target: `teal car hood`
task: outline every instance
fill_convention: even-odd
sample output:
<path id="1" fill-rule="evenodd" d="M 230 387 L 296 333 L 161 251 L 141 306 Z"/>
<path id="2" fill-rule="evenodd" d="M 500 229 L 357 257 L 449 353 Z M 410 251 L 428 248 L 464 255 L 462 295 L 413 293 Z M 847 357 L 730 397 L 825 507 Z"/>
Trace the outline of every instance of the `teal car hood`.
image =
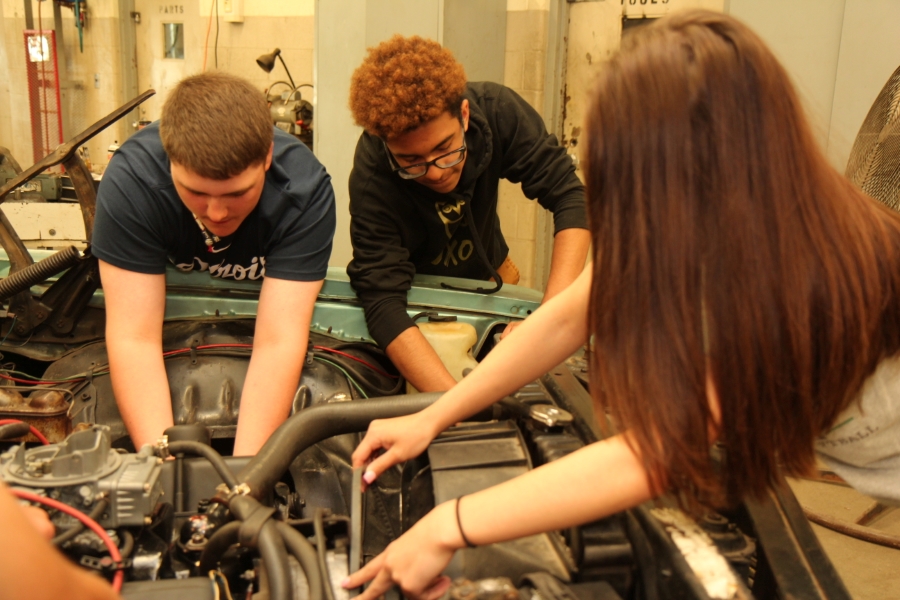
<path id="1" fill-rule="evenodd" d="M 457 287 L 475 287 L 480 283 L 468 280 L 421 275 L 415 277 L 408 295 L 408 312 L 411 317 L 423 312 L 436 312 L 442 315 L 450 315 L 475 327 L 478 339 L 475 349 L 476 354 L 495 326 L 524 318 L 539 306 L 543 294 L 529 288 L 505 284 L 496 294 L 482 294 L 441 288 L 441 282 L 450 283 Z M 228 280 L 210 277 L 206 272 L 182 272 L 171 266 L 166 271 L 166 320 L 251 319 L 256 317 L 261 282 Z M 310 329 L 342 340 L 373 342 L 365 322 L 364 314 L 344 268 L 330 267 L 316 303 Z M 9 265 L 6 253 L 0 250 L 0 278 L 8 275 Z M 96 291 L 89 305 L 98 308 L 104 308 L 103 289 Z M 55 251 L 31 249 L 30 253 L 36 262 L 51 255 Z M 46 286 L 40 285 L 31 289 L 34 294 L 41 294 Z"/>

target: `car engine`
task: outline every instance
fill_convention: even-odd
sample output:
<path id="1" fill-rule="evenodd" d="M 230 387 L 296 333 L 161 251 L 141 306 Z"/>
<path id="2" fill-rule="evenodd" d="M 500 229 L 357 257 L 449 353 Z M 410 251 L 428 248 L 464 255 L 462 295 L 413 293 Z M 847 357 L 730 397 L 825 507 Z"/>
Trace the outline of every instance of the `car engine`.
<path id="1" fill-rule="evenodd" d="M 439 503 L 495 485 L 576 450 L 599 436 L 587 391 L 575 375 L 584 373 L 583 361 L 574 359 L 479 415 L 441 434 L 422 456 L 390 469 L 362 494 L 359 471 L 352 470 L 349 457 L 371 420 L 413 413 L 439 398 L 439 394 L 397 395 L 403 384 L 384 355 L 371 344 L 349 343 L 314 332 L 291 416 L 254 458 L 228 456 L 252 340 L 252 321 L 194 321 L 165 324 L 164 348 L 177 425 L 155 447 L 131 448 L 114 400 L 102 341 L 86 344 L 49 363 L 40 381 L 56 382 L 8 404 L 0 416 L 39 424 L 55 442 L 46 445 L 10 444 L 0 458 L 0 476 L 12 489 L 52 500 L 88 515 L 107 531 L 122 558 L 114 560 L 102 540 L 70 514 L 51 508 L 49 512 L 59 533 L 53 543 L 80 565 L 122 578 L 125 598 L 269 597 L 337 600 L 354 596 L 338 584 Z M 458 552 L 446 571 L 453 579 L 452 598 L 577 597 L 612 600 L 647 596 L 646 588 L 666 589 L 656 570 L 641 569 L 642 546 L 652 546 L 646 525 L 625 512 L 589 525 Z M 705 527 L 743 577 L 732 577 L 734 589 L 746 589 L 755 571 L 756 543 L 727 520 L 710 516 Z M 67 406 L 63 423 L 48 399 L 55 391 Z M 40 408 L 51 415 L 42 420 L 32 417 Z M 663 543 L 664 529 L 656 525 L 657 543 Z"/>

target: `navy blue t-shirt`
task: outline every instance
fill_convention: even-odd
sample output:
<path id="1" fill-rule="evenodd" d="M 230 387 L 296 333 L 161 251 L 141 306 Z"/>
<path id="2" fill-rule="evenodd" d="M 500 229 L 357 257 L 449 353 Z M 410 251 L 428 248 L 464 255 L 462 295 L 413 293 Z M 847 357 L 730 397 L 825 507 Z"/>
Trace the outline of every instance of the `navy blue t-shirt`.
<path id="1" fill-rule="evenodd" d="M 273 162 L 266 173 L 265 182 L 259 203 L 232 235 L 221 239 L 211 253 L 192 214 L 179 198 L 172 180 L 169 161 L 161 143 L 157 121 L 134 135 L 117 151 L 104 174 L 98 191 L 96 216 L 92 241 L 92 253 L 105 262 L 126 270 L 150 274 L 163 274 L 168 262 L 183 271 L 208 271 L 212 277 L 257 280 L 266 275 L 292 281 L 316 281 L 324 279 L 330 257 L 336 220 L 334 195 L 330 178 L 323 166 L 302 142 L 275 128 Z"/>

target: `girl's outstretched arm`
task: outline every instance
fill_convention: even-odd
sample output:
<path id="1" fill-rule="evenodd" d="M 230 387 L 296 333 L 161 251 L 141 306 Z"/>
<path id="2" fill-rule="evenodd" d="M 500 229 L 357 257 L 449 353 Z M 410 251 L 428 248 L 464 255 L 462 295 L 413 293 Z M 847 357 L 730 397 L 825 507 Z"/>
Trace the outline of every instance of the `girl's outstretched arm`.
<path id="1" fill-rule="evenodd" d="M 592 444 L 557 461 L 550 463 L 504 483 L 463 498 L 459 506 L 452 500 L 439 505 L 377 557 L 346 580 L 344 586 L 350 589 L 372 581 L 359 600 L 375 600 L 396 583 L 408 597 L 432 600 L 441 596 L 450 584 L 449 578 L 440 575 L 457 549 L 466 547 L 462 532 L 472 544 L 483 545 L 586 523 L 636 505 L 653 497 L 645 469 L 622 435 Z"/>
<path id="2" fill-rule="evenodd" d="M 361 467 L 378 450 L 386 451 L 369 465 L 364 476 L 366 483 L 372 483 L 380 474 L 393 465 L 420 455 L 439 432 L 477 412 L 534 380 L 562 362 L 586 342 L 588 335 L 588 304 L 590 293 L 592 265 L 589 264 L 572 284 L 537 310 L 490 352 L 478 367 L 431 406 L 416 414 L 393 419 L 373 421 L 366 435 L 353 455 L 353 467 Z"/>

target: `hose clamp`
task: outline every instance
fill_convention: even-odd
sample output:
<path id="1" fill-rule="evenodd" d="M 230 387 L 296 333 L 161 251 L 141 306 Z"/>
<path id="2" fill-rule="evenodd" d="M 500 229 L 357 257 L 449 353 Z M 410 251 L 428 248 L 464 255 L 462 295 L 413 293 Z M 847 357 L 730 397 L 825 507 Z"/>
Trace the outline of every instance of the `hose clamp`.
<path id="1" fill-rule="evenodd" d="M 131 558 L 124 558 L 118 562 L 109 557 L 96 558 L 88 555 L 83 555 L 79 561 L 81 566 L 93 570 L 103 573 L 113 573 L 117 571 L 122 571 L 131 567 L 133 563 Z"/>
<path id="2" fill-rule="evenodd" d="M 249 485 L 245 483 L 241 483 L 229 489 L 225 483 L 220 483 L 216 488 L 217 496 L 225 501 L 226 503 L 236 496 L 247 496 L 251 494 L 251 489 Z"/>
<path id="3" fill-rule="evenodd" d="M 163 459 L 167 459 L 170 455 L 169 448 L 168 435 L 164 435 L 158 438 L 154 447 L 158 456 Z"/>
<path id="4" fill-rule="evenodd" d="M 240 483 L 239 485 L 235 486 L 231 489 L 231 495 L 232 497 L 237 495 L 246 496 L 251 493 L 251 489 L 249 485 L 245 483 Z"/>

